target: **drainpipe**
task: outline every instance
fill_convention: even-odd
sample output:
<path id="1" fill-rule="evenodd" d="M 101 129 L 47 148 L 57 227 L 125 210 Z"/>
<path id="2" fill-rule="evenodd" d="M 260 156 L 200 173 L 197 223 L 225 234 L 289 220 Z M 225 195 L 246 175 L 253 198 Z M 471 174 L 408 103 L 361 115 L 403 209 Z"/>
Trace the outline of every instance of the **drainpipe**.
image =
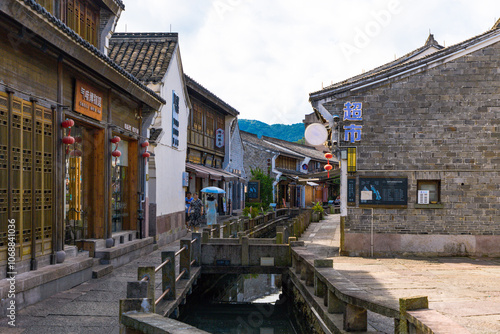
<path id="1" fill-rule="evenodd" d="M 280 153 L 276 154 L 275 154 L 272 159 L 272 164 L 271 168 L 272 172 L 276 174 L 276 181 L 273 182 L 273 199 L 275 199 L 275 203 L 278 203 L 279 202 L 277 198 L 276 186 L 278 185 L 280 177 L 282 176 L 282 172 L 279 171 L 275 169 L 276 163 L 276 159 L 278 158 L 279 154 Z"/>

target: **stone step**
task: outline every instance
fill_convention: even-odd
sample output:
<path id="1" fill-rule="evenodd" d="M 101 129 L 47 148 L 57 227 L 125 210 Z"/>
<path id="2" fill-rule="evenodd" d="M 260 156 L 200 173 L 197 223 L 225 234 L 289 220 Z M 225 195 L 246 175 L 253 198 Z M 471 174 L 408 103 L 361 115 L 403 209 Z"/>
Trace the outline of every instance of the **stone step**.
<path id="1" fill-rule="evenodd" d="M 92 278 L 96 278 L 94 279 L 100 278 L 112 272 L 114 267 L 113 266 L 113 265 L 108 264 L 110 265 L 98 265 L 93 267 L 92 274 Z"/>
<path id="2" fill-rule="evenodd" d="M 101 259 L 100 260 L 100 264 L 110 264 L 117 267 L 130 262 L 135 259 L 141 256 L 151 253 L 153 250 L 153 245 L 154 239 L 151 237 L 141 239 L 137 239 L 123 244 L 119 244 L 111 248 L 96 249 L 94 257 Z"/>

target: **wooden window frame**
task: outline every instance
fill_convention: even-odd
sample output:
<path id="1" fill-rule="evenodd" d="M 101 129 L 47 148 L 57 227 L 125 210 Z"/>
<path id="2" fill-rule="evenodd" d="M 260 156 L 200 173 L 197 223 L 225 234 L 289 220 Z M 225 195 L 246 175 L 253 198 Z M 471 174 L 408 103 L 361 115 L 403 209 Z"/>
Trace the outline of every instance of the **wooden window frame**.
<path id="1" fill-rule="evenodd" d="M 441 202 L 441 195 L 440 197 L 441 189 L 441 180 L 436 180 L 432 179 L 434 180 L 417 180 L 417 204 L 418 202 L 418 191 L 421 190 L 429 190 L 427 189 L 422 189 L 422 185 L 427 184 L 432 184 L 436 186 L 436 191 L 437 201 L 433 201 L 431 197 L 431 193 L 429 193 L 429 204 L 440 204 Z"/>

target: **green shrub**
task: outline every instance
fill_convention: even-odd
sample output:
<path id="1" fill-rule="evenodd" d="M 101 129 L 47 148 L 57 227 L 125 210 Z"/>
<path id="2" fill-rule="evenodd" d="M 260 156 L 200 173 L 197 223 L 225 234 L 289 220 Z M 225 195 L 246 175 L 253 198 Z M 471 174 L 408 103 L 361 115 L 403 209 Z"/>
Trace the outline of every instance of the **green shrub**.
<path id="1" fill-rule="evenodd" d="M 313 207 L 314 212 L 319 212 L 323 214 L 324 212 L 324 208 L 322 207 L 322 203 L 318 201 Z"/>
<path id="2" fill-rule="evenodd" d="M 243 216 L 248 216 L 246 217 L 250 216 L 251 208 L 251 207 L 246 206 L 243 210 Z"/>
<path id="3" fill-rule="evenodd" d="M 259 210 L 257 208 L 253 207 L 252 206 L 250 213 L 252 219 L 256 218 L 258 216 L 259 212 Z"/>

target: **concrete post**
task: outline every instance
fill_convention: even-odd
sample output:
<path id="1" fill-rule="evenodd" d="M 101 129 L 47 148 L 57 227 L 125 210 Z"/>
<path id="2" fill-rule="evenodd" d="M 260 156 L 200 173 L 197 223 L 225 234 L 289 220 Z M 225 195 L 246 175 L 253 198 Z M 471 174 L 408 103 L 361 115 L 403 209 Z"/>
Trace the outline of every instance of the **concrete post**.
<path id="1" fill-rule="evenodd" d="M 230 234 L 233 238 L 234 237 L 237 235 L 238 229 L 238 222 L 237 220 L 233 220 L 230 225 Z"/>
<path id="2" fill-rule="evenodd" d="M 331 313 L 340 314 L 345 312 L 345 303 L 340 300 L 335 294 L 333 290 L 328 290 L 328 298 L 327 303 L 328 309 L 328 313 Z"/>
<path id="3" fill-rule="evenodd" d="M 146 267 L 138 267 L 138 273 L 137 277 L 139 281 L 143 279 L 144 277 L 148 277 L 147 286 L 148 286 L 147 297 L 145 298 L 149 298 L 153 300 L 155 299 L 155 267 L 153 266 L 148 266 Z M 154 311 L 154 303 L 153 305 L 153 313 Z"/>
<path id="4" fill-rule="evenodd" d="M 192 233 L 192 240 L 196 240 L 197 241 L 192 244 L 192 257 L 196 262 L 192 265 L 195 266 L 200 266 L 201 264 L 201 237 L 202 239 L 201 233 Z"/>
<path id="5" fill-rule="evenodd" d="M 212 228 L 214 231 L 213 230 L 212 238 L 220 238 L 221 234 L 220 236 L 220 224 L 214 224 L 213 223 Z"/>
<path id="6" fill-rule="evenodd" d="M 186 270 L 184 274 L 181 277 L 181 279 L 189 279 L 190 275 L 191 261 L 191 253 L 192 249 L 191 244 L 191 240 L 187 239 L 181 239 L 180 242 L 180 248 L 187 247 L 185 248 L 187 249 L 180 253 L 180 257 L 179 270 L 181 272 L 185 270 Z"/>
<path id="7" fill-rule="evenodd" d="M 121 324 L 122 314 L 133 311 L 144 313 L 153 313 L 153 309 L 154 303 L 153 299 L 147 298 L 148 292 L 148 282 L 127 282 L 127 299 L 121 299 L 119 303 L 119 315 L 120 333 L 133 333 Z"/>
<path id="8" fill-rule="evenodd" d="M 203 228 L 202 237 L 202 243 L 208 243 L 208 242 L 211 237 L 211 228 Z"/>
<path id="9" fill-rule="evenodd" d="M 230 234 L 230 226 L 231 222 L 227 221 L 224 223 L 223 234 L 223 238 L 229 238 Z"/>
<path id="10" fill-rule="evenodd" d="M 412 324 L 406 320 L 406 312 L 410 310 L 424 309 L 428 309 L 428 296 L 415 296 L 417 297 L 399 298 L 400 314 L 400 320 L 397 327 L 394 329 L 399 329 L 399 333 L 407 334 L 408 333 L 412 333 Z"/>
<path id="11" fill-rule="evenodd" d="M 319 297 L 324 297 L 326 293 L 327 287 L 325 283 L 320 280 L 315 271 L 314 275 L 314 279 L 315 295 Z M 333 268 L 333 260 L 331 259 L 315 259 L 314 262 L 314 267 L 317 268 Z"/>
<path id="12" fill-rule="evenodd" d="M 162 263 L 169 259 L 170 259 L 169 263 L 162 267 L 162 293 L 170 288 L 170 290 L 164 298 L 164 300 L 174 300 L 176 297 L 176 290 L 175 259 L 175 252 L 171 251 L 162 251 L 161 254 Z"/>
<path id="13" fill-rule="evenodd" d="M 356 306 L 351 304 L 347 304 L 344 314 L 344 319 L 343 324 L 344 330 L 349 331 L 360 331 L 367 332 L 367 310 L 361 307 Z"/>
<path id="14" fill-rule="evenodd" d="M 305 265 L 303 266 L 306 268 L 305 277 L 305 282 L 306 286 L 314 286 L 314 270 L 311 270 L 309 266 Z"/>
<path id="15" fill-rule="evenodd" d="M 299 238 L 301 234 L 300 231 L 300 227 L 299 222 L 298 220 L 294 218 L 293 221 L 293 235 L 297 238 Z"/>
<path id="16" fill-rule="evenodd" d="M 241 252 L 241 262 L 242 266 L 249 266 L 249 238 L 246 236 L 242 236 L 240 240 L 242 247 Z"/>
<path id="17" fill-rule="evenodd" d="M 277 232 L 276 235 L 276 244 L 283 244 L 283 232 Z"/>

